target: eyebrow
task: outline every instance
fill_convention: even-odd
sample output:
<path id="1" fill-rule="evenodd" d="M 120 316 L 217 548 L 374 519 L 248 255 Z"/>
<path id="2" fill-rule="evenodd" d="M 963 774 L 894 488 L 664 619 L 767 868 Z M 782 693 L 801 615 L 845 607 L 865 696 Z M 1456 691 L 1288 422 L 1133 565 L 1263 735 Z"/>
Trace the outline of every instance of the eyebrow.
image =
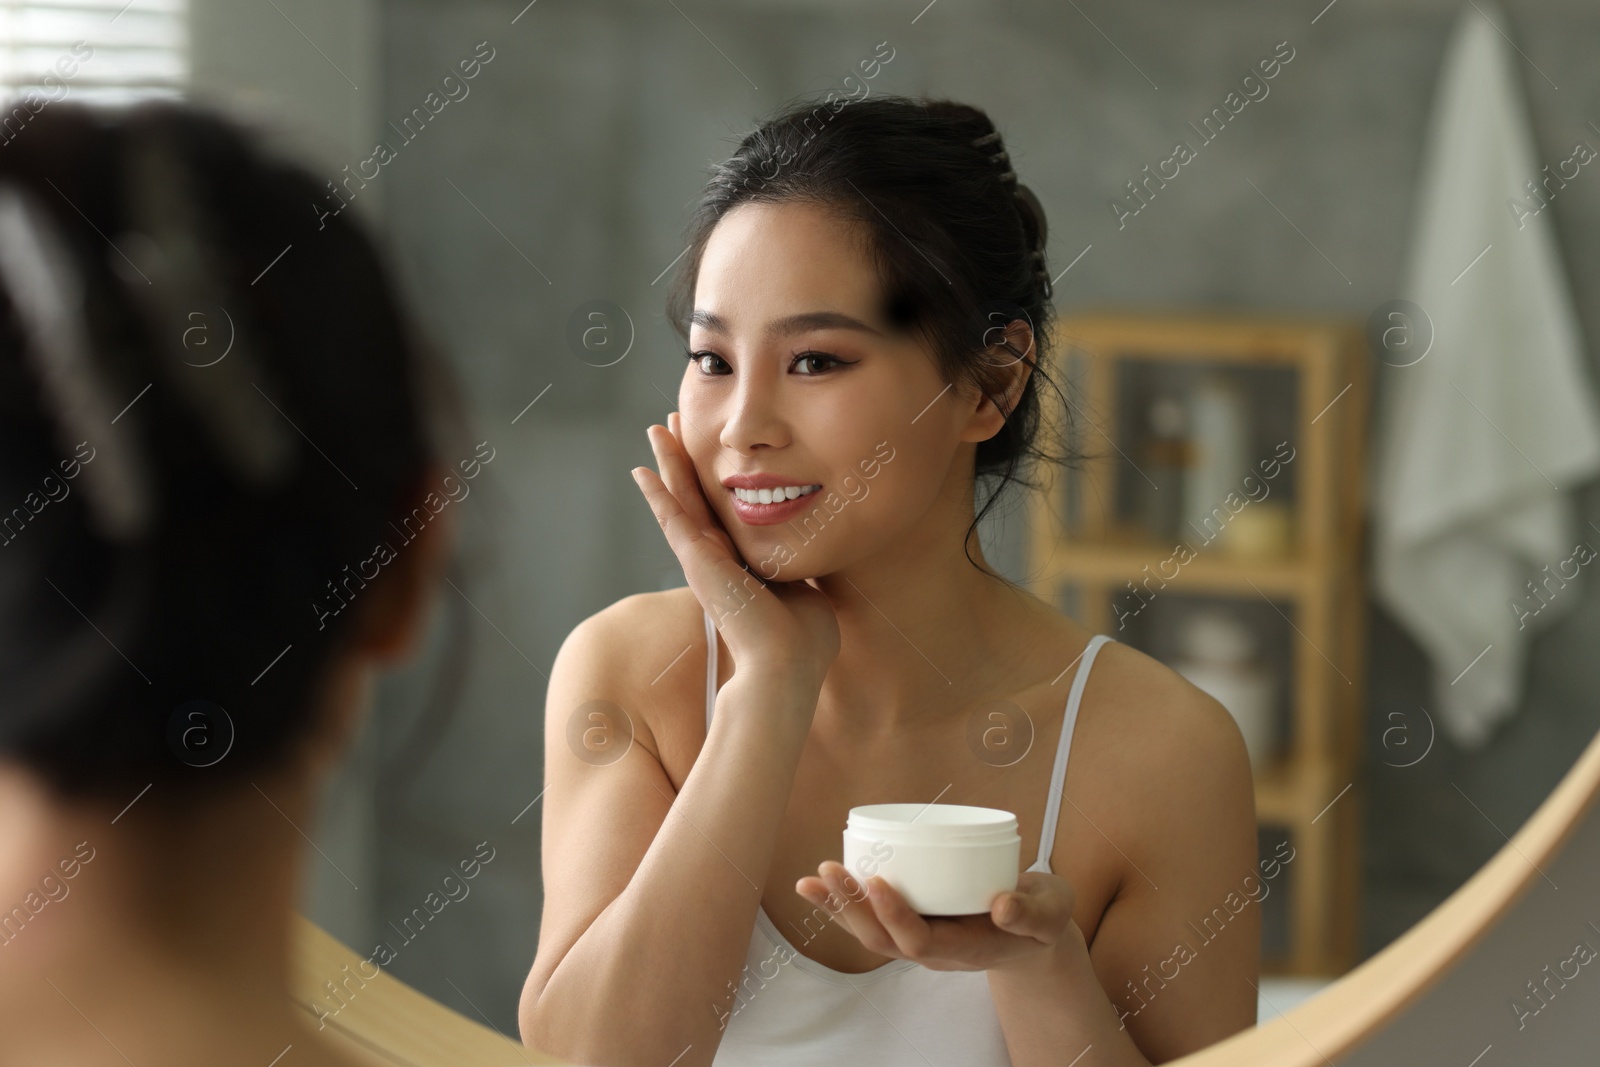
<path id="1" fill-rule="evenodd" d="M 830 329 L 843 329 L 864 332 L 877 336 L 883 336 L 879 330 L 857 319 L 843 313 L 830 311 L 816 311 L 796 314 L 777 319 L 768 323 L 764 332 L 767 337 L 772 338 L 815 330 Z M 713 332 L 726 335 L 729 331 L 727 321 L 708 310 L 698 309 L 691 314 L 690 322 Z"/>

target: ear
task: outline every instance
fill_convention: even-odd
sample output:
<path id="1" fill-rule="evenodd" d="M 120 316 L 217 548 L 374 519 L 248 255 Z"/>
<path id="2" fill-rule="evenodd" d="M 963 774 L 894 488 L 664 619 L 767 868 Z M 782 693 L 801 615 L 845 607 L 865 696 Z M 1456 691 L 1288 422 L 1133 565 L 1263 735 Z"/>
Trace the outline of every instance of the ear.
<path id="1" fill-rule="evenodd" d="M 980 361 L 980 378 L 987 383 L 988 393 L 976 389 L 970 419 L 961 436 L 962 441 L 984 441 L 998 433 L 1020 399 L 1036 359 L 1033 329 L 1025 319 L 1018 318 L 1010 321 L 1003 329 L 993 328 L 986 332 L 985 340 L 991 342 L 976 358 Z"/>

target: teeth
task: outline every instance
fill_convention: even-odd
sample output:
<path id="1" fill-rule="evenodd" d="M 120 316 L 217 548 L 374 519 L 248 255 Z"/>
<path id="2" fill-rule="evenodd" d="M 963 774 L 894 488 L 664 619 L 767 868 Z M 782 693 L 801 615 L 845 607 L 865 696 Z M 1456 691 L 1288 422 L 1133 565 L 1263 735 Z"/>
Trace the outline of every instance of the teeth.
<path id="1" fill-rule="evenodd" d="M 754 490 L 737 488 L 733 490 L 737 498 L 744 502 L 768 504 L 797 498 L 819 490 L 820 484 L 792 486 Z"/>

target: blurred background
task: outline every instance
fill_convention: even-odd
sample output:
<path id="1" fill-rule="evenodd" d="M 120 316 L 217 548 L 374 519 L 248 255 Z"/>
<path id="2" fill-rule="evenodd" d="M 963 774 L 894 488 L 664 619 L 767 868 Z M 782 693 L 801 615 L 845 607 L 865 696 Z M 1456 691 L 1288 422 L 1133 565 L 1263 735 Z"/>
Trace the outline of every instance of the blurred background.
<path id="1" fill-rule="evenodd" d="M 628 470 L 652 459 L 643 429 L 672 411 L 684 365 L 662 301 L 705 170 L 763 117 L 794 97 L 854 92 L 875 55 L 870 92 L 943 96 L 986 108 L 1048 214 L 1050 263 L 1080 446 L 1099 457 L 1044 496 L 1009 499 L 983 530 L 989 559 L 1098 628 L 1171 661 L 1230 705 L 1255 746 L 1264 856 L 1288 839 L 1299 857 L 1264 905 L 1268 968 L 1287 978 L 1324 980 L 1384 946 L 1465 881 L 1530 814 L 1592 736 L 1600 602 L 1586 576 L 1546 582 L 1578 539 L 1600 547 L 1600 514 L 1581 409 L 1567 468 L 1551 470 L 1516 430 L 1481 411 L 1410 416 L 1407 373 L 1442 362 L 1425 342 L 1448 333 L 1412 276 L 1442 232 L 1485 233 L 1433 287 L 1451 300 L 1533 256 L 1576 336 L 1577 396 L 1591 387 L 1600 314 L 1600 184 L 1576 146 L 1600 145 L 1600 8 L 1574 0 L 1309 0 L 1028 2 L 1024 0 L 526 0 L 0 2 L 0 64 L 12 117 L 0 121 L 5 141 L 28 134 L 19 100 L 188 94 L 248 116 L 331 183 L 321 212 L 348 202 L 389 248 L 417 319 L 444 348 L 464 384 L 475 434 L 494 454 L 457 514 L 465 539 L 422 658 L 382 683 L 368 731 L 328 797 L 306 888 L 306 912 L 351 946 L 397 945 L 390 972 L 460 1011 L 514 1034 L 517 997 L 538 942 L 543 689 L 556 650 L 574 624 L 624 595 L 682 583 Z M 1422 447 L 1383 419 L 1471 439 L 1541 472 L 1566 550 L 1527 558 L 1529 625 L 1454 660 L 1377 586 L 1374 459 Z M 1462 17 L 1482 19 L 1517 103 L 1485 135 L 1492 148 L 1453 167 L 1431 139 L 1453 36 Z M 1195 514 L 1207 514 L 1283 440 L 1295 451 L 1263 498 L 1221 513 L 1228 534 L 1164 587 L 1144 583 Z M 1428 220 L 1453 179 L 1491 157 L 1510 161 L 1486 202 L 1499 221 Z M 403 941 L 398 926 L 481 841 L 495 852 L 470 894 Z M 1486 571 L 1441 551 L 1436 606 L 1486 580 Z M 1501 390 L 1493 375 L 1460 362 L 1446 379 L 1476 407 Z M 1457 694 L 1489 676 L 1510 682 L 1472 728 Z M 94 54 L 52 84 L 40 75 L 81 39 Z M 1561 369 L 1509 350 L 1506 365 L 1543 368 L 1559 385 Z M 1520 620 L 1502 584 L 1495 587 L 1502 625 Z M 1282 1008 L 1314 984 L 1280 987 Z"/>

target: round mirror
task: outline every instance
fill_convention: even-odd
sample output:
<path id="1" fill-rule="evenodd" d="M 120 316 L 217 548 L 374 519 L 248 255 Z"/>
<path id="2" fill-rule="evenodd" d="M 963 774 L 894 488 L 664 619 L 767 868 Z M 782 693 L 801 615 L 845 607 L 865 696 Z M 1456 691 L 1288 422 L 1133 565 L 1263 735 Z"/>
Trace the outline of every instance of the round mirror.
<path id="1" fill-rule="evenodd" d="M 0 144 L 0 249 L 11 499 L 0 506 L 0 591 L 30 587 L 60 618 L 18 610 L 7 690 L 49 709 L 94 683 L 88 647 L 167 702 L 140 741 L 186 775 L 247 776 L 187 807 L 116 770 L 126 722 L 41 741 L 31 709 L 1 741 L 71 785 L 105 786 L 118 872 L 153 841 L 185 842 L 216 890 L 297 902 L 292 1001 L 349 1058 L 403 1063 L 772 1062 L 852 1056 L 881 1063 L 1264 1063 L 1494 1062 L 1566 1047 L 1592 932 L 1575 905 L 1592 885 L 1600 747 L 1592 708 L 1600 400 L 1585 336 L 1600 336 L 1590 203 L 1600 127 L 1582 100 L 1600 14 L 1571 5 L 1269 3 L 734 0 L 479 4 L 169 1 L 120 9 L 0 3 L 12 40 Z M 154 134 L 86 155 L 45 134 L 67 99 L 112 108 L 157 97 L 215 107 L 300 164 L 294 213 Z M 93 896 L 46 913 L 30 867 L 67 815 L 27 791 L 0 874 L 19 902 L 0 942 L 93 910 Z M 149 627 L 111 567 L 50 555 L 152 537 L 183 625 Z M 236 515 L 219 486 L 265 493 L 316 468 L 329 485 Z M 112 637 L 183 632 L 165 674 Z M 304 777 L 268 776 L 282 724 L 299 725 Z M 315 690 L 308 651 L 330 625 L 352 641 Z M 303 872 L 251 867 L 253 841 L 305 847 Z M 226 942 L 244 920 L 202 908 L 200 943 Z M 229 883 L 204 835 L 241 849 Z M 284 607 L 273 598 L 315 570 L 314 593 Z M 327 521 L 303 538 L 286 501 Z M 225 216 L 216 247 L 186 237 Z"/>
<path id="2" fill-rule="evenodd" d="M 370 15 L 370 77 L 386 104 L 370 113 L 299 35 L 263 20 L 288 75 L 251 75 L 277 99 L 339 99 L 365 139 L 331 156 L 333 185 L 383 228 L 462 379 L 479 436 L 497 456 L 460 510 L 465 536 L 426 654 L 379 688 L 366 749 L 335 795 L 325 852 L 365 866 L 376 894 L 357 893 L 321 863 L 307 912 L 353 946 L 389 944 L 398 956 L 385 970 L 474 1020 L 517 1035 L 518 995 L 540 948 L 550 744 L 598 777 L 654 754 L 674 790 L 686 780 L 653 711 L 599 691 L 549 699 L 556 652 L 579 624 L 624 597 L 683 587 L 684 574 L 626 472 L 656 462 L 643 428 L 699 417 L 665 312 L 682 273 L 699 270 L 701 307 L 718 246 L 694 246 L 691 212 L 709 171 L 793 97 L 824 107 L 787 148 L 804 153 L 873 100 L 920 93 L 981 106 L 1002 135 L 989 149 L 1043 208 L 1052 333 L 1043 360 L 1061 395 L 1041 389 L 1041 418 L 1064 428 L 1067 463 L 1033 489 L 1009 488 L 980 523 L 986 563 L 1090 632 L 1151 657 L 1228 709 L 1248 750 L 1257 827 L 1255 879 L 1234 896 L 1261 947 L 1251 995 L 1267 1048 L 1346 1047 L 1402 1006 L 1509 902 L 1517 865 L 1502 854 L 1595 732 L 1581 694 L 1592 673 L 1586 564 L 1598 542 L 1581 493 L 1600 467 L 1589 353 L 1573 340 L 1591 317 L 1581 205 L 1594 132 L 1569 91 L 1597 24 L 1572 10 L 1503 12 L 1488 4 L 1245 6 L 1203 12 L 1172 4 L 847 10 L 821 1 L 765 6 L 721 1 L 697 8 L 454 10 L 421 4 Z M 1002 688 L 975 695 L 966 744 L 998 782 L 1036 764 L 1044 786 L 1072 673 L 1063 655 L 1056 708 Z M 1236 914 L 1221 894 L 1186 906 L 1194 936 L 1140 960 L 1104 992 L 1129 1022 L 1181 997 L 1187 952 L 1202 958 Z M 399 923 L 481 841 L 497 850 L 476 895 L 419 936 Z M 705 674 L 705 637 L 695 626 L 631 641 L 663 680 Z M 1072 763 L 1061 805 L 1089 848 L 1126 845 L 1075 790 L 1109 789 Z M 476 50 L 482 71 L 413 135 L 439 78 Z M 937 681 L 946 664 L 909 647 L 921 635 L 885 603 L 876 624 Z M 747 184 L 780 186 L 792 164 L 780 150 L 743 171 Z M 1025 866 L 1038 840 L 1038 800 L 1020 801 Z M 1387 978 L 1340 978 L 1396 955 L 1410 962 Z M 399 158 L 366 166 L 374 136 Z M 215 70 L 209 89 L 234 93 L 234 72 Z M 762 895 L 780 926 L 785 886 Z M 1091 684 L 1078 729 L 1096 721 Z M 850 803 L 900 799 L 864 788 Z"/>

